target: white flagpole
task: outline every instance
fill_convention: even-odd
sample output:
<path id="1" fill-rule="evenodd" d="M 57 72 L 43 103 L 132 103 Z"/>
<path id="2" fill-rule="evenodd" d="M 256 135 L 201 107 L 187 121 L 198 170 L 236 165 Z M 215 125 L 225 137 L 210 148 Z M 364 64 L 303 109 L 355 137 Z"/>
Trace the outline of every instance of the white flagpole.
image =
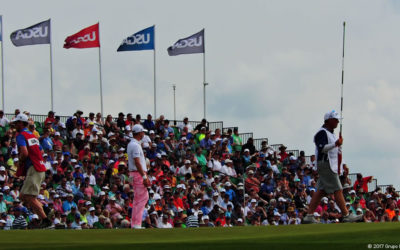
<path id="1" fill-rule="evenodd" d="M 155 119 L 157 117 L 156 108 L 156 47 L 155 38 L 156 34 L 155 29 L 155 24 L 154 26 L 154 47 L 153 51 L 154 59 L 154 73 L 153 71 L 154 75 L 153 77 L 154 81 L 154 115 Z"/>
<path id="2" fill-rule="evenodd" d="M 54 100 L 53 83 L 53 64 L 52 47 L 52 43 L 51 34 L 52 30 L 51 29 L 51 24 L 50 27 L 50 42 L 49 46 L 50 52 L 50 72 L 51 88 L 51 110 L 54 111 Z"/>
<path id="3" fill-rule="evenodd" d="M 4 113 L 5 111 L 5 106 L 4 95 L 5 97 L 4 90 L 4 60 L 3 43 L 3 23 L 2 16 L 0 16 L 1 21 L 1 25 L 0 29 L 2 38 L 1 45 L 1 52 L 2 58 L 1 56 L 2 70 L 2 107 Z"/>
<path id="4" fill-rule="evenodd" d="M 102 75 L 101 58 L 101 51 L 100 47 L 101 49 L 100 45 L 98 48 L 99 56 L 99 72 L 100 88 L 100 96 L 101 112 L 101 117 L 103 118 L 104 115 L 103 110 L 103 101 L 102 84 Z M 100 24 L 99 26 L 99 38 L 98 38 L 100 42 Z"/>
<path id="5" fill-rule="evenodd" d="M 206 82 L 206 74 L 205 57 L 205 36 L 204 34 L 203 41 L 204 45 L 203 60 L 203 115 L 204 113 L 203 118 L 206 118 L 206 86 L 209 84 L 207 83 Z M 206 32 L 202 33 L 205 34 L 205 33 Z"/>

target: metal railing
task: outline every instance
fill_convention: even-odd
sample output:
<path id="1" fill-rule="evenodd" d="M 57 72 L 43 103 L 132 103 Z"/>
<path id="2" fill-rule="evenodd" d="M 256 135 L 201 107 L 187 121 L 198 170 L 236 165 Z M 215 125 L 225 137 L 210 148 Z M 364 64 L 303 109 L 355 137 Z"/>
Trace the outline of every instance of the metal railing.
<path id="1" fill-rule="evenodd" d="M 273 150 L 279 153 L 279 147 L 283 145 L 284 144 L 271 144 L 273 145 L 269 145 Z"/>
<path id="2" fill-rule="evenodd" d="M 233 133 L 233 130 L 238 127 L 223 127 L 222 131 L 223 133 L 227 133 L 229 129 L 231 129 Z"/>
<path id="3" fill-rule="evenodd" d="M 382 189 L 380 190 L 384 193 L 385 193 L 387 188 L 389 187 L 393 187 L 391 184 L 389 185 L 378 185 L 378 187 Z"/>
<path id="4" fill-rule="evenodd" d="M 208 122 L 208 126 L 210 130 L 214 131 L 218 128 L 222 130 L 223 128 L 223 122 L 221 121 L 218 121 L 214 122 Z M 30 114 L 29 117 L 33 119 L 36 122 L 42 123 L 46 120 L 47 116 L 48 115 Z M 194 129 L 199 123 L 200 125 L 201 121 L 188 121 L 188 122 Z M 176 124 L 178 126 L 184 123 L 180 120 L 173 121 L 175 120 L 170 120 L 170 125 Z M 60 114 L 60 121 L 64 123 L 72 116 L 61 116 Z M 6 116 L 11 122 L 11 119 L 16 115 L 9 113 L 5 114 L 5 118 Z M 113 117 L 113 120 L 116 121 L 118 117 Z M 145 121 L 145 119 L 141 119 L 141 123 Z M 87 118 L 86 116 L 85 119 Z"/>
<path id="5" fill-rule="evenodd" d="M 292 155 L 296 157 L 296 158 L 300 156 L 300 151 L 298 150 L 287 150 L 285 151 L 289 154 L 294 154 Z"/>
<path id="6" fill-rule="evenodd" d="M 261 148 L 262 146 L 262 142 L 265 141 L 266 141 L 267 146 L 268 144 L 268 138 L 260 138 L 254 139 L 253 137 L 253 143 L 257 151 L 259 151 L 263 148 Z"/>
<path id="7" fill-rule="evenodd" d="M 248 139 L 253 137 L 253 133 L 239 133 L 239 137 L 240 137 L 242 141 L 242 144 L 248 143 L 247 142 Z"/>

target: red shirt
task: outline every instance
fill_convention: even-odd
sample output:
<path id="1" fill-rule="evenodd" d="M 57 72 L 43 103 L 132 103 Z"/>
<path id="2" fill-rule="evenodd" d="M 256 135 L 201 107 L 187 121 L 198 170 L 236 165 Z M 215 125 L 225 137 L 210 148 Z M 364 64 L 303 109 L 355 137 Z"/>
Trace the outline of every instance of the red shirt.
<path id="1" fill-rule="evenodd" d="M 226 222 L 225 217 L 221 218 L 219 217 L 215 220 L 215 224 L 217 224 L 217 222 L 220 222 L 220 226 L 223 226 L 221 227 L 225 226 Z"/>
<path id="2" fill-rule="evenodd" d="M 360 184 L 363 189 L 363 190 L 366 194 L 368 191 L 368 183 L 372 178 L 372 176 L 370 176 L 362 178 L 361 184 L 357 179 L 355 182 L 353 188 L 355 190 L 359 190 L 355 187 Z"/>

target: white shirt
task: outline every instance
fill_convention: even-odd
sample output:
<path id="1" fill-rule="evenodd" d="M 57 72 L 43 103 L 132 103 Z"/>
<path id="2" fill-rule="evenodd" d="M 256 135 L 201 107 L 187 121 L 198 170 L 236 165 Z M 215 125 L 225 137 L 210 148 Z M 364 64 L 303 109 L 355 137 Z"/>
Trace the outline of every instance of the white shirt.
<path id="1" fill-rule="evenodd" d="M 78 130 L 80 129 L 74 129 L 72 132 L 72 136 L 75 140 L 76 136 L 76 135 L 79 131 L 82 135 L 84 135 L 84 131 L 82 129 Z"/>
<path id="2" fill-rule="evenodd" d="M 94 223 L 98 222 L 98 216 L 95 215 L 93 216 L 89 214 L 89 215 L 86 216 L 87 220 L 89 226 L 93 226 Z"/>
<path id="3" fill-rule="evenodd" d="M 94 175 L 93 174 L 87 175 L 89 174 L 85 173 L 83 174 L 84 178 L 89 177 L 89 184 L 92 185 L 96 185 L 96 179 Z"/>
<path id="4" fill-rule="evenodd" d="M 139 158 L 140 162 L 141 165 L 144 172 L 147 172 L 146 161 L 145 157 L 144 156 L 143 150 L 140 144 L 141 143 L 134 138 L 133 138 L 128 145 L 127 150 L 128 157 L 128 161 L 129 171 L 136 171 L 138 170 L 135 164 L 134 158 Z"/>
<path id="5" fill-rule="evenodd" d="M 162 221 L 158 224 L 158 228 L 172 228 L 172 225 L 168 222 L 164 224 Z"/>
<path id="6" fill-rule="evenodd" d="M 151 143 L 151 140 L 149 136 L 148 135 L 144 135 L 144 136 L 141 141 L 141 142 L 143 146 L 143 148 L 149 148 L 150 145 L 148 144 Z"/>
<path id="7" fill-rule="evenodd" d="M 178 175 L 186 175 L 188 173 L 192 174 L 192 171 L 190 167 L 188 168 L 185 167 L 187 166 L 183 166 L 179 168 Z"/>
<path id="8" fill-rule="evenodd" d="M 222 168 L 222 166 L 220 162 L 217 160 L 213 159 L 209 161 L 208 164 L 208 168 L 212 169 L 212 171 L 214 171 L 221 172 Z"/>
<path id="9" fill-rule="evenodd" d="M 9 120 L 4 116 L 1 118 L 0 119 L 0 126 L 3 127 L 4 127 L 9 124 Z"/>

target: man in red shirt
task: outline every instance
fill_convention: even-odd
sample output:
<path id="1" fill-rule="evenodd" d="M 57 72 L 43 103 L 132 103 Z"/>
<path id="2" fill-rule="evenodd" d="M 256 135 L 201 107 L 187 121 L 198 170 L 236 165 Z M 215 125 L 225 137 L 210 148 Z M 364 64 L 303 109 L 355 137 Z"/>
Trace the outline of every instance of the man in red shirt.
<path id="1" fill-rule="evenodd" d="M 368 183 L 372 181 L 373 177 L 374 176 L 363 177 L 361 173 L 358 173 L 357 175 L 357 179 L 354 184 L 353 188 L 357 191 L 361 188 L 362 188 L 365 193 L 368 193 Z"/>

